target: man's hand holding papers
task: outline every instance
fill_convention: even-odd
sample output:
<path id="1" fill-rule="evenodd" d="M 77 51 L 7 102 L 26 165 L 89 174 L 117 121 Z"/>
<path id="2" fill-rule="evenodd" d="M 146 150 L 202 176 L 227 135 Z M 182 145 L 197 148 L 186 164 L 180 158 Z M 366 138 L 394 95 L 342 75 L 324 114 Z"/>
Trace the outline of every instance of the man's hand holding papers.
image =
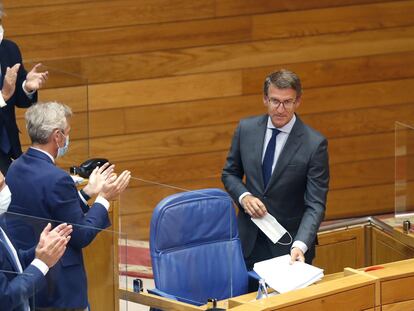
<path id="1" fill-rule="evenodd" d="M 262 278 L 263 278 L 268 285 L 279 293 L 284 293 L 292 290 L 306 287 L 321 279 L 323 276 L 323 270 L 300 261 L 291 262 L 291 256 L 288 254 L 286 255 L 255 263 L 253 270 Z"/>

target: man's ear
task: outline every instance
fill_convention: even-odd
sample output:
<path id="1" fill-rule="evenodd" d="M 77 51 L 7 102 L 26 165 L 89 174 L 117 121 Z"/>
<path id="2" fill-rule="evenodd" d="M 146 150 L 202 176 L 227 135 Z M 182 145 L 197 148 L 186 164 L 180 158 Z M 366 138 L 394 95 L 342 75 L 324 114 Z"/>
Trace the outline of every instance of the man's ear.
<path id="1" fill-rule="evenodd" d="M 50 141 L 54 141 L 56 142 L 59 137 L 60 133 L 59 135 L 60 130 L 59 129 L 55 129 L 50 136 Z"/>
<path id="2" fill-rule="evenodd" d="M 301 103 L 301 99 L 302 97 L 301 96 L 296 99 L 295 108 L 298 108 L 299 107 Z"/>
<path id="3" fill-rule="evenodd" d="M 262 100 L 263 100 L 263 104 L 267 107 L 268 101 L 268 99 L 266 95 L 263 95 Z"/>

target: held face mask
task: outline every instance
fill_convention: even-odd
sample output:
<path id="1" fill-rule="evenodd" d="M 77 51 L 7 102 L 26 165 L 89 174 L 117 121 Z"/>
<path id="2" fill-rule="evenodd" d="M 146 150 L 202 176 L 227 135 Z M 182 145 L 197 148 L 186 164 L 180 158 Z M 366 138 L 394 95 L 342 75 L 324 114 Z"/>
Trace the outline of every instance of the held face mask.
<path id="1" fill-rule="evenodd" d="M 273 216 L 268 213 L 266 215 L 261 218 L 251 218 L 251 219 L 275 245 L 277 243 L 284 245 L 289 245 L 292 241 L 293 240 L 289 233 Z M 284 243 L 278 242 L 286 233 L 290 236 L 291 240 L 289 243 Z"/>

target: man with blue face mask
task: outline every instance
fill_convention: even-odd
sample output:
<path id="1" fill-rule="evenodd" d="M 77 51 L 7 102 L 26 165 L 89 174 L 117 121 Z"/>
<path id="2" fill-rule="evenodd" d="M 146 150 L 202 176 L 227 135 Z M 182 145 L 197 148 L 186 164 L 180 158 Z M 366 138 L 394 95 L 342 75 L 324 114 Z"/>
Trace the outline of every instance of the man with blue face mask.
<path id="1" fill-rule="evenodd" d="M 36 310 L 86 310 L 88 305 L 86 275 L 83 262 L 82 249 L 91 243 L 100 230 L 111 226 L 108 215 L 109 201 L 116 199 L 128 184 L 130 177 L 130 171 L 125 171 L 117 177 L 113 172 L 113 167 L 108 164 L 94 170 L 89 179 L 89 184 L 79 193 L 69 173 L 55 166 L 55 159 L 65 153 L 69 146 L 70 120 L 72 112 L 68 106 L 55 102 L 33 104 L 25 113 L 26 126 L 32 145 L 25 153 L 12 163 L 6 177 L 10 190 L 13 195 L 10 210 L 12 212 L 74 224 L 74 230 L 66 251 L 60 262 L 49 272 L 48 285 L 36 295 Z M 8 228 L 18 247 L 26 249 L 36 245 L 41 226 L 26 228 L 20 224 L 7 221 Z M 97 195 L 95 202 L 90 208 L 87 204 L 84 195 L 91 197 Z M 25 232 L 35 232 L 33 236 L 28 236 Z"/>
<path id="2" fill-rule="evenodd" d="M 48 72 L 40 72 L 40 64 L 35 65 L 31 71 L 27 73 L 22 63 L 22 59 L 20 51 L 17 45 L 13 42 L 3 38 L 4 34 L 4 30 L 2 25 L 3 9 L 0 3 L 0 65 L 1 69 L 0 76 L 0 170 L 4 175 L 13 160 L 20 156 L 22 152 L 19 137 L 19 130 L 16 123 L 15 111 L 15 107 L 24 108 L 28 107 L 37 101 L 37 90 L 42 87 L 48 77 Z"/>
<path id="3" fill-rule="evenodd" d="M 32 248 L 26 251 L 20 251 L 16 249 L 3 229 L 0 221 L 0 311 L 30 311 L 29 297 L 33 296 L 35 290 L 42 287 L 46 275 L 49 270 L 60 258 L 63 254 L 70 237 L 72 227 L 65 224 L 61 224 L 51 231 L 51 226 L 49 223 L 44 229 L 40 237 L 40 242 L 36 248 Z M 3 217 L 9 206 L 11 199 L 11 194 L 7 185 L 1 172 L 0 173 L 0 216 Z"/>

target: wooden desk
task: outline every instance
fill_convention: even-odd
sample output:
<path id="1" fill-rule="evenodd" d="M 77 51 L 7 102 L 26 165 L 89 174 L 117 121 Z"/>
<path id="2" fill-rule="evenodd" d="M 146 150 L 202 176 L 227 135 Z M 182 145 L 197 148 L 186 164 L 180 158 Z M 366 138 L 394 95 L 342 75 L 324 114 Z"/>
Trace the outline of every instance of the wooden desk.
<path id="1" fill-rule="evenodd" d="M 374 311 L 401 311 L 414 310 L 414 292 L 411 287 L 414 282 L 414 259 L 411 259 L 382 265 L 384 269 L 367 272 L 362 269 L 356 270 L 348 267 L 341 273 L 326 276 L 322 281 L 308 287 L 283 294 L 256 301 L 254 293 L 228 299 L 228 305 L 227 310 L 236 311 L 269 311 L 273 310 L 284 311 Z M 165 310 L 189 311 L 206 310 L 206 306 L 198 307 L 174 301 L 148 294 L 123 291 L 121 296 L 128 300 L 156 307 L 161 307 Z"/>
<path id="2" fill-rule="evenodd" d="M 400 260 L 414 257 L 414 234 L 404 234 L 398 226 L 393 228 L 371 218 L 367 218 L 358 225 L 348 225 L 320 234 L 320 247 L 325 247 L 321 252 L 326 256 L 322 262 L 332 265 L 332 270 L 339 269 L 343 271 L 335 273 L 330 272 L 319 282 L 309 287 L 258 301 L 255 301 L 256 293 L 251 293 L 219 302 L 219 306 L 229 310 L 239 311 L 272 310 L 294 311 L 299 310 L 320 311 L 348 311 L 352 310 L 365 311 L 399 311 L 414 310 L 414 292 L 411 287 L 414 282 L 414 259 Z M 145 293 L 141 294 L 122 291 L 123 297 L 127 300 L 168 310 L 205 310 L 206 306 L 198 307 L 169 300 Z M 347 261 L 349 266 L 356 268 L 380 264 L 386 268 L 377 271 L 365 272 L 361 269 L 343 268 Z M 396 261 L 398 262 L 385 263 L 389 261 Z"/>

